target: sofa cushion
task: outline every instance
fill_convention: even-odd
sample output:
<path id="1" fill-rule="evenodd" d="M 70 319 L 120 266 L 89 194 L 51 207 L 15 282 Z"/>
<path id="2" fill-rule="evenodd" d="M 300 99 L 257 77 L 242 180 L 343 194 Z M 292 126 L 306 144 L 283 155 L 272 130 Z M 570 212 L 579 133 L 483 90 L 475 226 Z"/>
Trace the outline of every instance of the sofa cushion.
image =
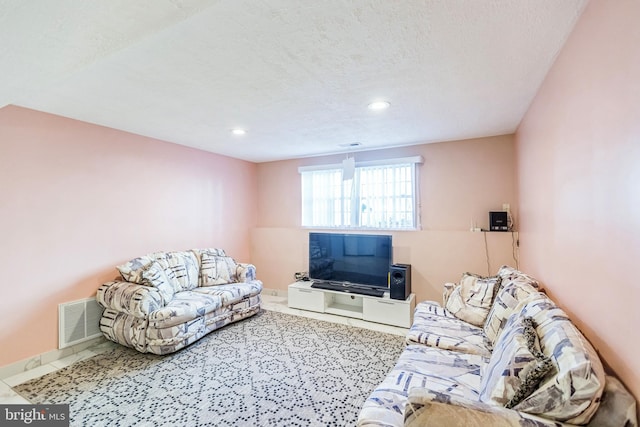
<path id="1" fill-rule="evenodd" d="M 415 309 L 413 322 L 406 336 L 406 344 L 421 344 L 438 348 L 485 356 L 490 355 L 482 328 L 472 325 L 457 318 L 437 303 L 432 301 L 425 301 L 418 304 Z"/>
<path id="2" fill-rule="evenodd" d="M 158 290 L 162 297 L 164 306 L 172 300 L 175 293 L 174 287 L 165 270 L 158 262 L 154 261 L 143 269 L 140 275 L 142 285 L 154 287 Z"/>
<path id="3" fill-rule="evenodd" d="M 179 292 L 185 290 L 190 290 L 198 286 L 198 277 L 199 269 L 196 256 L 190 251 L 188 252 L 158 252 L 139 257 L 117 267 L 123 279 L 129 282 L 141 284 L 148 284 L 148 278 L 143 279 L 142 275 L 155 261 L 161 266 L 174 289 L 174 292 Z"/>
<path id="4" fill-rule="evenodd" d="M 497 274 L 501 279 L 503 287 L 511 283 L 519 283 L 526 284 L 540 290 L 540 284 L 535 278 L 516 269 L 506 265 L 502 265 Z"/>
<path id="5" fill-rule="evenodd" d="M 192 249 L 191 251 L 195 254 L 198 259 L 199 260 L 200 260 L 201 254 L 204 253 L 208 253 L 212 255 L 222 256 L 226 256 L 226 251 L 225 253 L 224 249 L 218 248 L 199 248 L 197 249 Z"/>
<path id="6" fill-rule="evenodd" d="M 149 316 L 149 326 L 160 329 L 182 324 L 204 315 L 217 309 L 222 306 L 222 297 L 214 295 L 209 295 L 192 291 L 183 291 L 175 294 L 173 300 L 164 307 L 152 312 Z"/>
<path id="7" fill-rule="evenodd" d="M 492 277 L 486 278 L 466 272 L 462 277 L 459 283 L 450 294 L 446 295 L 446 303 L 445 308 L 455 316 L 460 319 L 477 326 L 483 326 L 491 308 L 494 295 L 494 288 L 499 285 L 499 277 Z"/>
<path id="8" fill-rule="evenodd" d="M 502 267 L 499 273 L 501 280 L 500 289 L 497 293 L 494 301 L 483 328 L 486 335 L 491 345 L 494 345 L 500 334 L 503 330 L 508 318 L 512 314 L 522 301 L 529 300 L 532 295 L 539 295 L 538 283 L 526 275 L 513 272 L 513 269 L 506 267 Z"/>
<path id="9" fill-rule="evenodd" d="M 197 249 L 192 249 L 190 250 L 194 255 L 196 257 L 197 263 L 200 267 L 202 263 L 202 262 L 201 258 L 203 253 L 209 253 L 210 255 L 221 256 L 226 256 L 226 254 L 224 250 L 219 248 L 201 248 Z"/>
<path id="10" fill-rule="evenodd" d="M 528 372 L 527 372 L 515 393 L 505 406 L 510 409 L 517 405 L 534 391 L 542 380 L 547 374 L 555 369 L 551 359 L 547 357 L 541 352 L 539 340 L 532 318 L 526 317 L 522 319 L 525 326 L 524 335 L 526 339 L 529 352 L 533 354 L 537 360 L 536 365 Z"/>
<path id="11" fill-rule="evenodd" d="M 204 251 L 201 256 L 200 281 L 200 286 L 212 286 L 237 282 L 237 264 L 233 258 L 224 256 L 215 255 Z"/>
<path id="12" fill-rule="evenodd" d="M 522 301 L 515 311 L 520 312 L 522 316 L 531 317 L 537 329 L 546 326 L 548 323 L 559 320 L 569 320 L 568 315 L 561 309 L 544 293 L 539 292 L 530 295 L 528 298 Z"/>
<path id="13" fill-rule="evenodd" d="M 458 285 L 457 283 L 445 283 L 443 287 L 443 298 L 442 307 L 446 307 L 448 300 L 450 296 Z"/>
<path id="14" fill-rule="evenodd" d="M 552 361 L 541 353 L 540 345 L 532 319 L 523 317 L 516 313 L 509 318 L 504 331 L 500 336 L 495 346 L 488 365 L 483 369 L 480 400 L 486 403 L 492 403 L 511 408 L 533 392 L 542 379 L 553 367 Z"/>
<path id="15" fill-rule="evenodd" d="M 595 350 L 561 309 L 556 306 L 549 298 L 529 301 L 521 309 L 521 315 L 534 318 L 543 354 L 552 360 L 556 368 L 555 372 L 544 379 L 536 390 L 518 404 L 513 409 L 539 415 L 548 418 L 573 424 L 585 424 L 590 420 L 598 407 L 605 383 L 605 373 L 601 362 Z"/>
<path id="16" fill-rule="evenodd" d="M 487 362 L 485 357 L 418 345 L 408 345 L 400 356 L 395 366 L 385 379 L 373 392 L 365 402 L 358 418 L 358 425 L 395 426 L 403 425 L 405 408 L 410 390 L 416 388 L 424 388 L 435 394 L 460 396 L 477 401 L 480 382 L 480 367 Z"/>
<path id="17" fill-rule="evenodd" d="M 155 253 L 148 255 L 159 263 L 167 273 L 167 275 L 171 281 L 175 292 L 192 290 L 198 286 L 199 268 L 195 254 L 190 251 L 184 251 L 180 252 L 163 252 Z"/>
<path id="18" fill-rule="evenodd" d="M 153 258 L 147 255 L 146 256 L 138 257 L 131 260 L 125 263 L 116 267 L 119 272 L 124 281 L 140 284 L 142 283 L 142 273 L 150 264 L 154 262 Z"/>
<path id="19" fill-rule="evenodd" d="M 222 300 L 223 305 L 228 305 L 259 294 L 262 290 L 262 282 L 258 281 L 254 281 L 250 282 L 230 284 L 196 288 L 193 292 L 209 295 L 214 295 L 220 297 Z"/>
<path id="20" fill-rule="evenodd" d="M 256 280 L 256 269 L 253 264 L 245 263 L 238 263 L 236 268 L 237 276 L 237 282 L 248 282 Z"/>

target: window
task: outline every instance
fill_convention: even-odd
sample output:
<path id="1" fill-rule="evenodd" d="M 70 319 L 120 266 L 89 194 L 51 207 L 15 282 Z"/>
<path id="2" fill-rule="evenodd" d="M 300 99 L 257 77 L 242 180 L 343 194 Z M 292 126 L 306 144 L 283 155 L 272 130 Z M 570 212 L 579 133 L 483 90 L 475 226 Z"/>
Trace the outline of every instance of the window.
<path id="1" fill-rule="evenodd" d="M 418 229 L 416 164 L 423 162 L 420 157 L 374 162 L 365 162 L 356 164 L 355 171 L 352 179 L 343 180 L 343 165 L 335 165 L 315 167 L 303 167 L 299 168 L 302 178 L 302 225 L 310 227 L 335 228 L 392 229 Z"/>

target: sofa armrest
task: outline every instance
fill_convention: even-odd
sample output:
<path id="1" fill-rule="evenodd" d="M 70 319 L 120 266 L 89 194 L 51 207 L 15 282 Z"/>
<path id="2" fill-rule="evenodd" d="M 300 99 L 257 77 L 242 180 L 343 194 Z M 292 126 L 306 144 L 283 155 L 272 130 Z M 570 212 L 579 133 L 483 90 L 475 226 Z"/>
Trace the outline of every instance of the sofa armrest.
<path id="1" fill-rule="evenodd" d="M 491 405 L 457 396 L 433 392 L 427 389 L 419 388 L 410 389 L 407 403 L 405 407 L 405 427 L 423 427 L 436 426 L 441 427 L 468 426 L 519 427 L 523 425 L 530 427 L 561 427 L 570 425 L 494 405 Z"/>
<path id="2" fill-rule="evenodd" d="M 99 304 L 106 309 L 112 309 L 116 311 L 123 312 L 139 318 L 145 318 L 152 312 L 164 306 L 163 299 L 157 288 L 145 286 L 124 281 L 112 281 L 103 284 L 97 289 L 96 299 Z"/>
<path id="3" fill-rule="evenodd" d="M 246 263 L 237 263 L 236 272 L 236 278 L 238 282 L 248 282 L 252 281 L 256 279 L 256 269 L 254 265 Z"/>

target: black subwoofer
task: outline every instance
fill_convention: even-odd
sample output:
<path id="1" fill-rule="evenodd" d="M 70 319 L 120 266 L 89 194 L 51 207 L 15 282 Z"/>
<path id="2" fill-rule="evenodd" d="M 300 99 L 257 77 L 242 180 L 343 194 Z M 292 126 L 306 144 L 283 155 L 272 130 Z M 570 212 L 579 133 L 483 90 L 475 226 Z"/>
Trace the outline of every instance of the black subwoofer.
<path id="1" fill-rule="evenodd" d="M 406 300 L 411 293 L 411 265 L 407 264 L 393 264 L 390 268 L 390 299 Z"/>

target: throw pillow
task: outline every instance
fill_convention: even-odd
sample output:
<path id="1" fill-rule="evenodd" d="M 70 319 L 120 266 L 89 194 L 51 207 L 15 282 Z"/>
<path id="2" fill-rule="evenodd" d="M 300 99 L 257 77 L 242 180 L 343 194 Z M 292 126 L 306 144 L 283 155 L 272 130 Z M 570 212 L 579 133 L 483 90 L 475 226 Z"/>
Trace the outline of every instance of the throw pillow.
<path id="1" fill-rule="evenodd" d="M 463 274 L 460 284 L 463 290 L 466 290 L 466 295 L 465 297 L 467 305 L 485 309 L 488 311 L 492 305 L 494 294 L 494 290 L 499 286 L 500 278 L 496 276 L 492 277 L 483 277 L 469 272 Z"/>
<path id="2" fill-rule="evenodd" d="M 133 259 L 123 264 L 116 267 L 120 273 L 121 277 L 126 281 L 140 284 L 142 280 L 142 272 L 154 261 L 151 257 L 147 256 L 141 256 Z"/>
<path id="3" fill-rule="evenodd" d="M 190 250 L 194 255 L 196 259 L 197 265 L 198 267 L 201 266 L 202 260 L 202 254 L 204 253 L 208 253 L 211 255 L 222 256 L 226 256 L 226 254 L 224 250 L 219 248 L 204 248 L 200 249 L 192 249 Z"/>
<path id="4" fill-rule="evenodd" d="M 499 270 L 497 275 L 501 278 L 505 286 L 506 285 L 515 282 L 527 284 L 537 289 L 540 288 L 539 282 L 534 278 L 518 270 L 503 264 Z"/>
<path id="5" fill-rule="evenodd" d="M 545 354 L 553 360 L 554 372 L 547 376 L 533 392 L 512 409 L 575 425 L 587 424 L 598 408 L 605 382 L 605 373 L 601 362 L 594 348 L 571 321 L 567 318 L 559 308 L 548 308 L 546 316 L 551 316 L 555 319 L 547 322 L 542 312 L 536 313 L 541 307 L 534 307 L 532 302 L 523 307 L 522 314 L 526 317 L 533 316 L 541 346 Z"/>
<path id="6" fill-rule="evenodd" d="M 163 252 L 150 254 L 149 256 L 156 260 L 161 267 L 165 270 L 173 286 L 175 292 L 185 291 L 195 289 L 199 283 L 199 270 L 196 255 L 191 251 L 183 252 Z"/>
<path id="7" fill-rule="evenodd" d="M 202 253 L 202 262 L 200 274 L 200 286 L 211 286 L 237 282 L 237 264 L 233 258 L 224 256 L 218 256 L 207 253 Z"/>
<path id="8" fill-rule="evenodd" d="M 156 262 L 152 262 L 141 273 L 141 284 L 147 286 L 155 287 L 159 292 L 165 305 L 173 299 L 174 293 L 174 288 L 164 268 Z"/>
<path id="9" fill-rule="evenodd" d="M 443 307 L 446 307 L 448 300 L 450 296 L 458 285 L 453 283 L 445 283 L 444 287 L 443 288 Z"/>
<path id="10" fill-rule="evenodd" d="M 492 403 L 511 408 L 535 391 L 541 380 L 554 366 L 551 360 L 541 352 L 539 340 L 532 319 L 523 317 L 518 314 L 514 314 L 509 318 L 504 332 L 497 341 L 491 357 L 482 377 L 481 384 L 480 400 L 486 403 Z"/>
<path id="11" fill-rule="evenodd" d="M 445 308 L 455 316 L 460 319 L 477 326 L 483 326 L 492 304 L 494 289 L 498 284 L 498 277 L 492 277 L 486 278 L 469 273 L 465 273 L 462 278 L 459 284 L 448 294 L 443 295 L 445 299 Z"/>
<path id="12" fill-rule="evenodd" d="M 209 255 L 220 256 L 226 256 L 226 254 L 224 250 L 220 248 L 207 248 L 203 249 L 197 249 L 192 251 L 198 251 L 199 254 L 207 252 Z"/>
<path id="13" fill-rule="evenodd" d="M 511 281 L 503 277 L 501 288 L 495 297 L 493 304 L 486 318 L 483 328 L 484 332 L 488 339 L 489 344 L 493 346 L 502 332 L 508 319 L 515 310 L 523 301 L 527 301 L 540 295 L 537 288 L 527 283 L 516 281 Z"/>

